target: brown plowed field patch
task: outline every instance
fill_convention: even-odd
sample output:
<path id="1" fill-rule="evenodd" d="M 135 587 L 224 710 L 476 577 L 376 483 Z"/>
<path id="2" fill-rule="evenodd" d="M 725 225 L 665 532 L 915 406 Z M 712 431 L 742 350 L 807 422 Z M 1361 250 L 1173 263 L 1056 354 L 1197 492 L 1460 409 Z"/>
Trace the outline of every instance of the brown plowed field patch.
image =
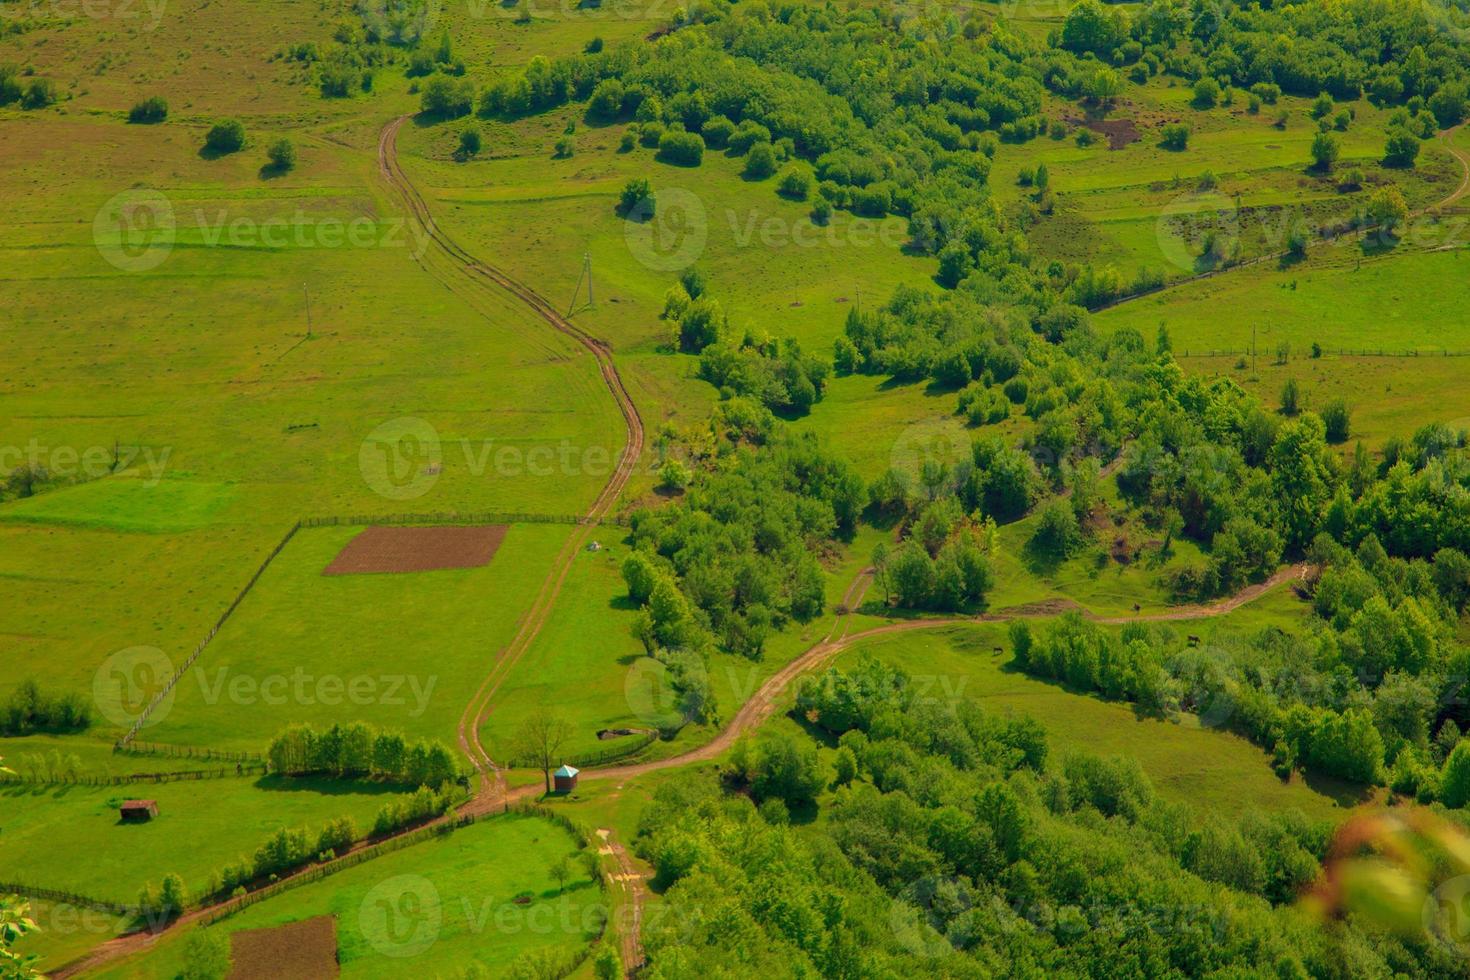
<path id="1" fill-rule="evenodd" d="M 324 575 L 371 573 L 401 573 L 486 566 L 493 558 L 507 532 L 505 525 L 482 526 L 375 526 L 367 528 L 352 539 L 323 571 Z"/>
<path id="2" fill-rule="evenodd" d="M 339 977 L 335 916 L 324 915 L 276 927 L 238 931 L 231 936 L 231 968 L 228 980 L 320 980 Z"/>

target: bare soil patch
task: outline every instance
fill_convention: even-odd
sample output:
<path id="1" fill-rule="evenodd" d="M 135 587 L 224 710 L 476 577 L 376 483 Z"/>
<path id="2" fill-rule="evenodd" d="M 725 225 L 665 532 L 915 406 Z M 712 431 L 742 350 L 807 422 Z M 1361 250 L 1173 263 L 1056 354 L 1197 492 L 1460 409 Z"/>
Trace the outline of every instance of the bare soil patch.
<path id="1" fill-rule="evenodd" d="M 492 560 L 507 532 L 505 525 L 479 526 L 375 526 L 367 528 L 352 539 L 323 571 L 324 575 L 415 572 L 448 569 L 482 567 Z"/>
<path id="2" fill-rule="evenodd" d="M 323 915 L 281 926 L 235 932 L 231 937 L 231 953 L 232 965 L 228 980 L 319 980 L 339 977 L 335 916 Z"/>
<path id="3" fill-rule="evenodd" d="M 1141 135 L 1134 120 L 1127 118 L 1100 119 L 1089 116 L 1074 121 L 1097 133 L 1104 135 L 1108 138 L 1109 150 L 1119 150 L 1141 139 Z"/>

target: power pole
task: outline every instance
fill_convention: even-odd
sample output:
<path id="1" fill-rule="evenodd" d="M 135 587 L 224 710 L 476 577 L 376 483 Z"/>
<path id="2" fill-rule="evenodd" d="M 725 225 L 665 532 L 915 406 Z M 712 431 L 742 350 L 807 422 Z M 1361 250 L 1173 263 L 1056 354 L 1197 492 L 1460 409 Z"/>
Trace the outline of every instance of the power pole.
<path id="1" fill-rule="evenodd" d="M 567 316 L 571 316 L 577 309 L 576 303 L 583 281 L 586 281 L 588 294 L 587 305 L 589 309 L 594 303 L 594 296 L 590 253 L 584 253 L 584 261 L 568 307 Z"/>
<path id="2" fill-rule="evenodd" d="M 1257 326 L 1253 321 L 1252 328 L 1251 361 L 1251 381 L 1258 381 L 1256 362 L 1257 342 L 1256 340 Z"/>
<path id="3" fill-rule="evenodd" d="M 303 289 L 305 300 L 305 306 L 308 328 L 306 338 L 311 340 L 312 334 L 312 324 L 309 293 L 309 285 L 303 282 Z"/>

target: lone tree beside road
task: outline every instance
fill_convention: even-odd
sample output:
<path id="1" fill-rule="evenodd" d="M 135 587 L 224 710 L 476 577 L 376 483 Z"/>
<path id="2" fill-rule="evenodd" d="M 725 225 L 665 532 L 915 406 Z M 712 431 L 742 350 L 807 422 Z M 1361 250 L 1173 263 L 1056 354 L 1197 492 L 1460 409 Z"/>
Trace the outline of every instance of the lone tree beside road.
<path id="1" fill-rule="evenodd" d="M 571 733 L 571 727 L 563 718 L 543 708 L 539 710 L 521 726 L 513 740 L 513 749 L 516 758 L 530 760 L 543 771 L 546 794 L 551 792 L 551 770 L 561 762 L 560 755 L 562 747 Z"/>

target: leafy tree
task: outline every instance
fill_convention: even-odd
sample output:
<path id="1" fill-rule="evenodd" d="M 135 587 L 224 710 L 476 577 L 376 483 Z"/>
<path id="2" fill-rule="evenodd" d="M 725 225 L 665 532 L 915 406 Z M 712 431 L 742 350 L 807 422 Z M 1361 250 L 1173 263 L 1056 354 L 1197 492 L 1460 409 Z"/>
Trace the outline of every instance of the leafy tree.
<path id="1" fill-rule="evenodd" d="M 1350 411 L 1345 401 L 1341 399 L 1335 399 L 1323 407 L 1321 414 L 1324 425 L 1326 439 L 1329 444 L 1340 444 L 1346 442 L 1350 434 Z"/>
<path id="2" fill-rule="evenodd" d="M 26 936 L 37 931 L 38 927 L 31 915 L 29 902 L 18 896 L 2 896 L 0 900 L 0 975 L 10 980 L 42 980 L 44 975 L 35 967 L 39 959 L 38 954 L 22 954 L 14 951 L 14 945 Z"/>
<path id="3" fill-rule="evenodd" d="M 1375 191 L 1368 203 L 1366 213 L 1369 224 L 1393 235 L 1407 220 L 1409 211 L 1405 200 L 1398 188 L 1390 186 Z"/>
<path id="4" fill-rule="evenodd" d="M 1461 808 L 1470 802 L 1470 742 L 1461 742 L 1455 745 L 1445 761 L 1441 776 L 1439 791 L 1441 801 L 1447 806 L 1453 808 Z"/>
<path id="5" fill-rule="evenodd" d="M 698 134 L 672 128 L 661 136 L 658 143 L 658 159 L 675 165 L 694 167 L 700 165 L 705 146 L 702 137 Z"/>
<path id="6" fill-rule="evenodd" d="M 285 172 L 294 168 L 296 163 L 296 150 L 293 143 L 288 139 L 283 138 L 274 142 L 270 147 L 267 154 L 271 165 L 277 172 Z"/>
<path id="7" fill-rule="evenodd" d="M 805 805 L 813 801 L 827 783 L 816 750 L 809 742 L 788 736 L 777 736 L 761 743 L 758 748 L 751 789 L 758 800 L 775 798 L 792 807 Z"/>
<path id="8" fill-rule="evenodd" d="M 223 930 L 204 927 L 197 927 L 190 931 L 184 945 L 182 974 L 183 980 L 224 980 L 230 969 L 230 955 L 229 940 Z"/>
<path id="9" fill-rule="evenodd" d="M 482 150 L 482 137 L 479 128 L 473 125 L 468 125 L 460 133 L 458 147 L 456 153 L 457 158 L 463 160 L 476 156 Z"/>
<path id="10" fill-rule="evenodd" d="M 1173 151 L 1183 151 L 1187 146 L 1190 135 L 1190 129 L 1187 125 L 1180 123 L 1172 123 L 1164 126 L 1160 132 L 1160 140 L 1159 144 L 1162 148 Z"/>
<path id="11" fill-rule="evenodd" d="M 1386 166 L 1407 168 L 1413 166 L 1420 151 L 1420 139 L 1402 128 L 1389 129 L 1385 145 L 1385 152 L 1383 161 Z"/>
<path id="12" fill-rule="evenodd" d="M 1314 138 L 1310 151 L 1314 168 L 1325 172 L 1330 170 L 1340 154 L 1340 145 L 1336 137 L 1328 132 L 1318 132 Z"/>
<path id="13" fill-rule="evenodd" d="M 547 794 L 551 793 L 551 770 L 561 764 L 561 754 L 563 746 L 572 734 L 572 725 L 559 715 L 544 707 L 540 707 L 523 723 L 512 738 L 513 754 L 516 758 L 526 760 L 543 771 L 545 790 Z"/>
<path id="14" fill-rule="evenodd" d="M 210 129 L 206 137 L 205 147 L 208 151 L 218 154 L 226 154 L 236 152 L 244 148 L 246 141 L 246 134 L 242 123 L 235 119 L 227 119 L 218 123 Z"/>
<path id="15" fill-rule="evenodd" d="M 757 180 L 765 179 L 776 173 L 777 163 L 773 147 L 767 142 L 760 142 L 751 146 L 746 158 L 746 162 L 743 172 L 746 177 Z"/>
<path id="16" fill-rule="evenodd" d="M 646 219 L 652 217 L 654 209 L 654 198 L 651 183 L 647 178 L 637 177 L 628 180 L 620 194 L 618 212 L 625 217 L 632 215 L 637 209 L 640 216 Z"/>

